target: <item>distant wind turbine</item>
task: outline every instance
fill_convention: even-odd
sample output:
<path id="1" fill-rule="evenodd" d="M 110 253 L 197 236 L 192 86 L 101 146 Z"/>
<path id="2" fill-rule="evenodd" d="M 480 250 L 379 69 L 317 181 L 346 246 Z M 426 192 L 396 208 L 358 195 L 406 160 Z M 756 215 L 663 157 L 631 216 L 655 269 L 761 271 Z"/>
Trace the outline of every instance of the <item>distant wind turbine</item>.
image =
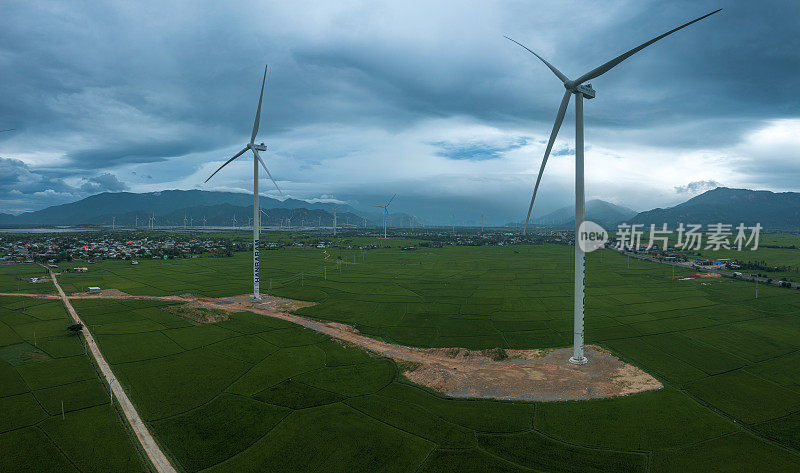
<path id="1" fill-rule="evenodd" d="M 340 207 L 336 205 L 333 209 L 333 236 L 335 237 L 337 233 L 337 214 L 336 210 Z"/>
<path id="2" fill-rule="evenodd" d="M 375 207 L 383 208 L 384 210 L 383 214 L 384 234 L 384 239 L 388 238 L 387 237 L 387 229 L 388 217 L 389 213 L 388 212 L 388 208 L 391 203 L 396 196 L 396 194 L 394 194 L 392 198 L 384 205 L 375 205 Z"/>
<path id="3" fill-rule="evenodd" d="M 604 74 L 637 52 L 671 34 L 720 11 L 718 9 L 673 29 L 642 44 L 618 56 L 573 80 L 570 79 L 550 63 L 533 51 L 522 44 L 506 36 L 506 38 L 522 47 L 535 56 L 549 68 L 563 84 L 565 89 L 544 155 L 534 189 L 523 231 L 525 233 L 538 189 L 545 167 L 564 117 L 571 95 L 575 94 L 576 130 L 575 163 L 576 168 L 575 177 L 575 266 L 574 331 L 574 352 L 569 361 L 576 364 L 584 364 L 588 361 L 583 352 L 584 330 L 583 320 L 584 314 L 585 255 L 578 242 L 579 230 L 585 218 L 584 173 L 583 98 L 591 99 L 595 97 L 595 90 L 586 82 Z"/>

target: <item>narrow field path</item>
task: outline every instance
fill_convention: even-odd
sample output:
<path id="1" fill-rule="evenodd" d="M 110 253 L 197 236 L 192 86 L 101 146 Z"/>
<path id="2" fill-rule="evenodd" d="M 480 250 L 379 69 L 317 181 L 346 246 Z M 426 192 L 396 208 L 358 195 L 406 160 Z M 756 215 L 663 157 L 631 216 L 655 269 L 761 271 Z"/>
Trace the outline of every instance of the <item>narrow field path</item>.
<path id="1" fill-rule="evenodd" d="M 157 471 L 161 473 L 177 473 L 176 471 L 155 441 L 137 412 L 108 364 L 102 355 L 92 335 L 74 309 L 65 293 L 60 286 L 54 273 L 47 267 L 50 272 L 52 280 L 63 302 L 74 321 L 84 326 L 83 334 L 87 345 L 111 388 L 139 442 Z"/>

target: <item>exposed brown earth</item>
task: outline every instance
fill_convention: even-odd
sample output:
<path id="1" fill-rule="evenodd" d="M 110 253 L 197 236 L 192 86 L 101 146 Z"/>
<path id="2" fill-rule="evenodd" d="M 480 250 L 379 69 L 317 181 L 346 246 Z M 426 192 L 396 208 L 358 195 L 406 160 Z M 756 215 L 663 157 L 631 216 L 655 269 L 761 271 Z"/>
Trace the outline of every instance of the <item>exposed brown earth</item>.
<path id="1" fill-rule="evenodd" d="M 339 340 L 397 360 L 405 376 L 410 380 L 452 397 L 542 401 L 572 400 L 611 397 L 663 388 L 658 380 L 634 366 L 623 362 L 601 347 L 587 346 L 585 352 L 590 361 L 585 365 L 573 365 L 567 361 L 573 352 L 571 348 L 536 350 L 505 350 L 499 349 L 474 351 L 458 348 L 444 348 L 422 349 L 393 344 L 362 335 L 353 327 L 339 323 L 319 321 L 290 313 L 311 303 L 263 295 L 263 301 L 255 303 L 250 295 L 221 298 L 198 298 L 190 295 L 176 296 L 134 296 L 106 288 L 99 294 L 75 294 L 70 298 L 145 299 L 184 302 L 186 307 L 230 311 L 248 311 L 289 321 L 332 337 Z"/>

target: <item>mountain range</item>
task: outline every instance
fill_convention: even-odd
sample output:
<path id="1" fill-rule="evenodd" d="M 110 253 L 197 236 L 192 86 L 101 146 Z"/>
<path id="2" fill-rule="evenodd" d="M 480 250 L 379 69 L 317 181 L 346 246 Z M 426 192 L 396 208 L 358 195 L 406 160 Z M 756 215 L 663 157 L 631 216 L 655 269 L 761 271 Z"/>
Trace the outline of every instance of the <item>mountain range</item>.
<path id="1" fill-rule="evenodd" d="M 169 190 L 160 192 L 142 193 L 121 192 L 97 194 L 72 203 L 49 207 L 41 210 L 14 215 L 0 213 L 0 226 L 29 225 L 78 225 L 83 224 L 110 225 L 113 219 L 117 225 L 146 225 L 150 216 L 155 216 L 155 225 L 183 226 L 185 217 L 188 224 L 201 225 L 204 217 L 208 226 L 231 226 L 235 217 L 237 225 L 246 225 L 252 216 L 252 195 L 240 193 L 187 190 Z M 679 223 L 693 223 L 708 224 L 720 222 L 735 225 L 743 223 L 749 226 L 759 223 L 766 229 L 783 230 L 800 230 L 800 193 L 789 192 L 779 193 L 718 187 L 670 208 L 660 208 L 638 213 L 626 207 L 599 200 L 589 200 L 586 205 L 587 218 L 611 230 L 620 222 L 662 225 L 666 222 L 671 229 Z M 328 202 L 311 202 L 295 199 L 279 200 L 261 196 L 260 207 L 265 211 L 261 219 L 265 226 L 288 225 L 290 218 L 292 226 L 332 226 L 334 206 L 341 226 L 363 226 L 382 227 L 382 215 L 373 211 L 363 211 L 344 204 Z M 532 224 L 571 228 L 574 224 L 574 208 L 570 205 L 533 220 Z M 405 213 L 391 213 L 389 218 L 390 227 L 420 226 L 424 223 Z M 521 226 L 520 222 L 508 226 Z"/>
<path id="2" fill-rule="evenodd" d="M 681 223 L 688 224 L 697 223 L 706 225 L 716 223 L 732 224 L 734 228 L 741 223 L 750 226 L 760 223 L 764 229 L 785 230 L 800 230 L 800 193 L 792 192 L 775 193 L 770 191 L 739 189 L 717 187 L 673 207 L 664 209 L 658 208 L 640 213 L 630 219 L 629 223 L 653 224 L 660 225 L 667 223 L 670 229 Z"/>
<path id="3" fill-rule="evenodd" d="M 14 215 L 0 213 L 0 225 L 8 226 L 21 225 L 111 225 L 112 219 L 117 226 L 146 226 L 152 215 L 156 226 L 181 226 L 185 224 L 197 226 L 204 224 L 214 226 L 232 226 L 235 218 L 236 225 L 246 225 L 253 214 L 253 196 L 241 193 L 189 190 L 168 190 L 159 192 L 143 193 L 120 192 L 96 194 L 75 202 L 49 207 L 41 210 Z M 290 198 L 282 201 L 260 195 L 259 205 L 262 210 L 262 224 L 266 226 L 292 225 L 297 226 L 333 226 L 333 209 L 336 208 L 337 224 L 343 227 L 363 226 L 366 218 L 366 225 L 371 227 L 382 226 L 382 215 L 359 211 L 349 205 L 330 202 L 310 202 Z M 391 213 L 389 222 L 394 226 L 410 226 L 413 218 L 405 213 Z"/>
<path id="4" fill-rule="evenodd" d="M 599 224 L 605 228 L 610 228 L 615 227 L 618 223 L 632 218 L 637 215 L 636 211 L 623 206 L 597 199 L 586 201 L 585 208 L 586 219 L 587 219 Z M 534 225 L 552 226 L 560 228 L 570 228 L 574 227 L 575 216 L 574 205 L 561 208 L 547 214 L 532 221 Z"/>

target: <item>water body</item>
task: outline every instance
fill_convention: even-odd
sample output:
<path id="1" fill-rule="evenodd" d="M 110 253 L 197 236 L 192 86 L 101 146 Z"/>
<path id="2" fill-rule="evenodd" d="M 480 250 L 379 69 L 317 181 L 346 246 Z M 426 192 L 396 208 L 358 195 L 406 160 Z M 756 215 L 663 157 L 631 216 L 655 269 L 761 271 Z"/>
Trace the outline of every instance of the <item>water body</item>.
<path id="1" fill-rule="evenodd" d="M 98 229 L 80 228 L 0 228 L 0 233 L 67 233 L 80 232 L 95 231 Z"/>

